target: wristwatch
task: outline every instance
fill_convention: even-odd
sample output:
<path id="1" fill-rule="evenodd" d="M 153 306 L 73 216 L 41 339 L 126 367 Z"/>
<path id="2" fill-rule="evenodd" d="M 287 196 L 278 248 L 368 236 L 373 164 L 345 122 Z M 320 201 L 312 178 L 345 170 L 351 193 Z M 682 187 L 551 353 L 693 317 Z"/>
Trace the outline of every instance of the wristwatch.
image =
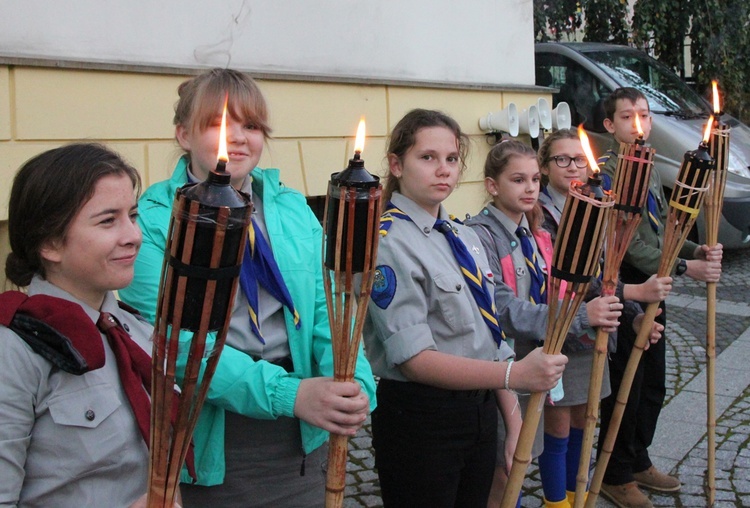
<path id="1" fill-rule="evenodd" d="M 687 265 L 686 260 L 682 259 L 680 259 L 676 267 L 675 271 L 675 275 L 680 276 L 684 274 L 685 273 L 687 269 Z"/>

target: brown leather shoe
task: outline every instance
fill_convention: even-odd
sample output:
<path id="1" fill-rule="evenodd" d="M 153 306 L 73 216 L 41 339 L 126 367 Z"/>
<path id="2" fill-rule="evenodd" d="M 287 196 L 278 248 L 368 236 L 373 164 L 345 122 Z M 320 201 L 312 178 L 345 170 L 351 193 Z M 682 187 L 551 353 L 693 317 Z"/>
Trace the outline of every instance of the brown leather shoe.
<path id="1" fill-rule="evenodd" d="M 649 469 L 638 473 L 634 473 L 633 476 L 638 485 L 655 491 L 666 492 L 674 492 L 680 490 L 681 484 L 679 480 L 675 477 L 671 476 L 659 471 L 652 465 Z"/>
<path id="2" fill-rule="evenodd" d="M 635 481 L 620 485 L 610 485 L 602 483 L 601 488 L 601 494 L 618 507 L 621 508 L 653 508 L 653 504 L 649 499 L 638 487 Z"/>

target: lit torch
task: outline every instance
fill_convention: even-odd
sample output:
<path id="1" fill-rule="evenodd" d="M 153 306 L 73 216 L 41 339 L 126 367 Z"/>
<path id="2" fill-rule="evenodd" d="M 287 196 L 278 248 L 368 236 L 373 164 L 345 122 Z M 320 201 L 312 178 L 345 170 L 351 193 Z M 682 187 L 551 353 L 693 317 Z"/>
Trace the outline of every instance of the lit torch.
<path id="1" fill-rule="evenodd" d="M 707 144 L 713 123 L 713 115 L 708 120 L 703 140 L 697 150 L 686 152 L 670 200 L 667 220 L 664 230 L 664 240 L 660 262 L 657 273 L 657 277 L 666 277 L 671 273 L 681 249 L 693 225 L 705 198 L 710 175 L 714 165 L 714 161 L 709 154 Z M 585 506 L 589 508 L 595 507 L 605 471 L 617 437 L 636 371 L 649 337 L 659 306 L 659 301 L 648 305 L 639 331 L 625 369 L 608 429 L 591 483 Z"/>
<path id="2" fill-rule="evenodd" d="M 152 400 L 148 508 L 172 508 L 182 466 L 187 456 L 193 431 L 226 338 L 247 236 L 246 232 L 251 220 L 252 204 L 249 196 L 232 188 L 230 184 L 230 174 L 226 172 L 226 105 L 225 101 L 217 166 L 204 182 L 187 184 L 178 190 L 174 200 L 161 276 L 155 326 L 152 365 Z M 182 330 L 192 333 L 190 339 L 179 343 Z M 199 373 L 205 361 L 205 369 L 199 383 Z M 176 380 L 181 388 L 178 395 L 174 389 Z M 210 332 L 216 332 L 214 341 L 209 338 Z M 182 364 L 177 367 L 178 355 Z"/>
<path id="3" fill-rule="evenodd" d="M 355 144 L 355 154 L 344 171 L 332 174 L 327 193 L 324 222 L 326 237 L 323 242 L 324 280 L 331 331 L 335 381 L 353 381 L 360 341 L 374 276 L 379 233 L 380 202 L 382 189 L 378 177 L 367 172 L 361 154 L 364 148 L 365 132 L 365 123 L 363 118 L 359 124 Z M 346 480 L 346 467 L 349 437 L 331 433 L 329 448 L 325 503 L 326 508 L 342 507 Z M 354 283 L 355 273 L 361 273 L 361 282 L 358 295 Z M 354 316 L 354 302 L 358 305 Z"/>
<path id="4" fill-rule="evenodd" d="M 727 176 L 730 132 L 730 128 L 720 120 L 722 114 L 717 80 L 713 80 L 712 85 L 714 113 L 716 117 L 708 144 L 708 151 L 715 161 L 715 169 L 709 181 L 709 187 L 705 200 L 706 245 L 715 246 L 718 242 L 718 231 L 721 218 L 724 192 Z M 716 282 L 707 282 L 707 320 L 706 343 L 707 371 L 707 425 L 708 447 L 707 476 L 709 504 L 713 504 L 715 497 L 715 452 L 716 448 L 715 435 L 716 420 L 715 413 L 715 362 L 716 354 L 715 350 L 716 338 Z"/>
<path id="5" fill-rule="evenodd" d="M 598 266 L 604 237 L 604 227 L 614 202 L 610 193 L 602 190 L 598 167 L 589 145 L 588 138 L 580 126 L 579 133 L 584 150 L 591 166 L 592 174 L 585 183 L 577 181 L 572 182 L 561 217 L 549 276 L 548 293 L 549 319 L 543 351 L 548 354 L 559 354 L 572 322 L 581 304 Z M 531 394 L 513 459 L 512 467 L 501 504 L 502 508 L 515 508 L 527 468 L 531 460 L 531 453 L 546 393 L 537 392 Z"/>
<path id="6" fill-rule="evenodd" d="M 611 296 L 615 294 L 620 266 L 633 236 L 641 221 L 643 208 L 646 202 L 655 150 L 644 145 L 644 134 L 638 115 L 635 115 L 635 125 L 639 134 L 634 143 L 620 143 L 617 165 L 612 186 L 615 202 L 613 211 L 608 218 L 605 241 L 605 258 L 602 283 L 602 296 Z M 607 357 L 608 333 L 598 328 L 596 336 L 595 345 L 586 411 L 586 418 L 576 485 L 575 507 L 579 508 L 584 505 L 589 477 L 590 461 L 595 429 L 598 416 L 604 367 Z"/>
<path id="7" fill-rule="evenodd" d="M 226 165 L 228 161 L 228 154 L 226 138 L 226 120 L 228 105 L 228 92 L 225 97 L 225 98 L 220 127 L 219 141 L 217 162 L 216 171 L 218 173 L 222 173 L 226 172 Z"/>

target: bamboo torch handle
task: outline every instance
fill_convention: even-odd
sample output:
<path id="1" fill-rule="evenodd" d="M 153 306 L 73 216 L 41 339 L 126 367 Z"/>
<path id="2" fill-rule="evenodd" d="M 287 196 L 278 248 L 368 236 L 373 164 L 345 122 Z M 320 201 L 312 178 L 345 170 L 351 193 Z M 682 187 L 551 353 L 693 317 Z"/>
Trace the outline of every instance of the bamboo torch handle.
<path id="1" fill-rule="evenodd" d="M 542 407 L 546 396 L 546 392 L 535 392 L 530 395 L 527 411 L 514 455 L 513 463 L 501 504 L 501 508 L 516 508 L 518 495 L 521 489 L 527 469 L 531 461 L 531 453 L 541 415 Z"/>
<path id="2" fill-rule="evenodd" d="M 707 364 L 706 368 L 707 386 L 707 469 L 708 502 L 710 507 L 714 504 L 715 497 L 715 490 L 716 436 L 715 391 L 715 368 L 716 350 L 715 345 L 716 315 L 716 292 L 717 284 L 710 281 L 707 285 L 707 335 L 706 348 Z"/>
<path id="3" fill-rule="evenodd" d="M 592 367 L 592 374 L 589 388 L 584 430 L 576 484 L 574 507 L 580 508 L 584 505 L 589 476 L 589 466 L 595 431 L 599 410 L 601 389 L 603 382 L 603 375 L 607 354 L 607 349 L 609 334 L 601 329 L 597 329 Z"/>
<path id="4" fill-rule="evenodd" d="M 636 371 L 644 350 L 659 307 L 659 302 L 655 302 L 648 305 L 639 331 L 628 360 L 617 396 L 613 412 L 591 483 L 586 501 L 585 508 L 595 508 L 601 485 L 620 427 Z"/>

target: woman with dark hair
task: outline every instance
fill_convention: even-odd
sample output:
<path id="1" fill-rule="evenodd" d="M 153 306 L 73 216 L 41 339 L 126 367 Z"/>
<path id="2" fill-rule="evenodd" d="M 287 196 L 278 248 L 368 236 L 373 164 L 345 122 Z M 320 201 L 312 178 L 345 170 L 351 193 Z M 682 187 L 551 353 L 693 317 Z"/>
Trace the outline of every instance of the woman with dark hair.
<path id="1" fill-rule="evenodd" d="M 14 285 L 27 288 L 28 294 L 12 290 L 0 295 L 0 497 L 0 505 L 58 507 L 143 505 L 147 484 L 148 464 L 150 358 L 148 352 L 152 327 L 118 303 L 113 293 L 131 282 L 135 260 L 141 243 L 141 234 L 136 222 L 140 178 L 136 170 L 107 148 L 94 144 L 74 144 L 45 152 L 24 163 L 14 180 L 9 201 L 9 231 L 11 250 L 6 262 L 6 276 Z"/>

